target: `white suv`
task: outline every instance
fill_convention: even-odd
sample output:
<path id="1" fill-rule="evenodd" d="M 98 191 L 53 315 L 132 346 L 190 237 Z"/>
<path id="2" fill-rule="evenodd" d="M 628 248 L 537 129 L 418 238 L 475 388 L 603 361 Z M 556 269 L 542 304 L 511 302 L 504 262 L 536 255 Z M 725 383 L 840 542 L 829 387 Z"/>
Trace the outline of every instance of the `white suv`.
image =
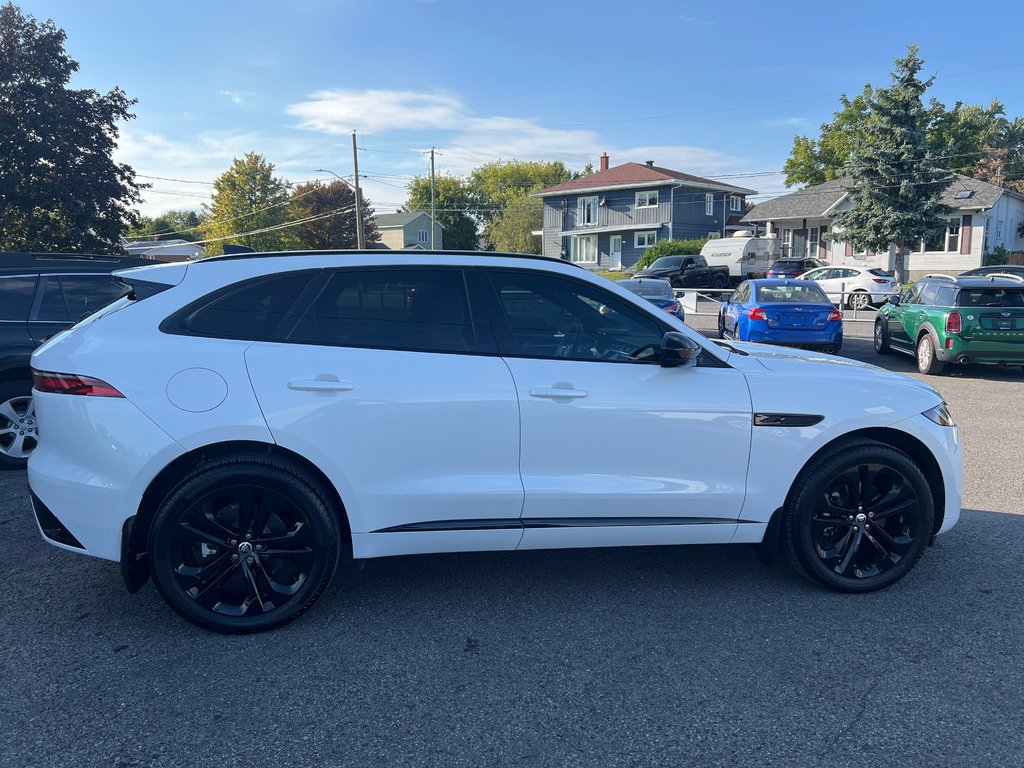
<path id="1" fill-rule="evenodd" d="M 150 576 L 173 609 L 200 626 L 233 633 L 272 628 L 298 616 L 324 592 L 341 559 L 440 552 L 698 543 L 752 543 L 768 558 L 781 549 L 801 572 L 827 586 L 855 593 L 885 587 L 909 572 L 933 536 L 952 528 L 960 513 L 963 463 L 959 436 L 937 391 L 916 379 L 821 354 L 710 341 L 641 298 L 577 267 L 537 256 L 370 252 L 237 256 L 120 272 L 132 293 L 44 344 L 32 357 L 40 441 L 28 464 L 33 506 L 43 537 L 60 547 L 120 562 L 127 587 L 136 591 Z"/>

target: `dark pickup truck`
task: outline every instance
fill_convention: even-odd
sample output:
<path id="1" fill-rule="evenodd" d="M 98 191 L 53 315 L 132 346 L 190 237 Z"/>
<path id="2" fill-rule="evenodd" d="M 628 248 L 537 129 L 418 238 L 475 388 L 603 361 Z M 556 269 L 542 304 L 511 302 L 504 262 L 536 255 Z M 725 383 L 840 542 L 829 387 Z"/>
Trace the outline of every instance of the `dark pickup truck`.
<path id="1" fill-rule="evenodd" d="M 727 288 L 730 283 L 730 272 L 728 266 L 709 266 L 702 255 L 671 255 L 659 258 L 650 265 L 635 275 L 635 277 L 656 277 L 669 280 L 673 288 Z"/>

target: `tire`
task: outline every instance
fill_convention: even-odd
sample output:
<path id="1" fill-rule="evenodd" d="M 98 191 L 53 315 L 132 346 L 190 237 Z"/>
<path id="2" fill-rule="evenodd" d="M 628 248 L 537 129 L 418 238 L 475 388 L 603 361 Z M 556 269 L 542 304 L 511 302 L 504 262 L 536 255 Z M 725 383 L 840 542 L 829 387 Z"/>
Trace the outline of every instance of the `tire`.
<path id="1" fill-rule="evenodd" d="M 847 307 L 852 310 L 861 310 L 865 309 L 871 305 L 871 296 L 869 293 L 862 291 L 855 291 L 848 296 L 847 301 Z"/>
<path id="2" fill-rule="evenodd" d="M 918 341 L 916 355 L 918 369 L 920 373 L 928 375 L 936 375 L 942 372 L 944 364 L 936 358 L 934 346 L 931 337 L 929 333 L 923 333 Z"/>
<path id="3" fill-rule="evenodd" d="M 721 289 L 725 288 L 727 284 L 727 280 L 723 276 L 719 274 L 714 277 L 712 283 L 712 289 Z"/>
<path id="4" fill-rule="evenodd" d="M 288 463 L 270 456 L 258 454 L 219 458 L 194 470 L 166 497 L 156 513 L 149 535 L 150 568 L 153 581 L 164 600 L 182 617 L 203 628 L 225 633 L 252 633 L 276 628 L 298 617 L 316 602 L 330 583 L 338 565 L 341 542 L 337 512 L 328 493 Z"/>
<path id="5" fill-rule="evenodd" d="M 906 575 L 918 562 L 933 531 L 934 501 L 926 479 L 917 465 L 909 456 L 885 444 L 867 440 L 856 440 L 842 444 L 805 467 L 792 488 L 784 508 L 782 533 L 785 550 L 792 566 L 805 577 L 837 591 L 863 593 L 888 587 Z"/>
<path id="6" fill-rule="evenodd" d="M 31 396 L 32 382 L 17 380 L 0 383 L 0 469 L 24 469 L 29 456 L 36 445 L 37 428 Z"/>
<path id="7" fill-rule="evenodd" d="M 684 288 L 682 280 L 678 278 L 675 278 L 670 281 L 670 285 L 675 289 L 680 289 Z"/>
<path id="8" fill-rule="evenodd" d="M 723 315 L 719 314 L 718 319 L 718 338 L 724 340 L 726 337 L 725 332 L 724 319 Z"/>
<path id="9" fill-rule="evenodd" d="M 876 321 L 874 327 L 873 340 L 876 353 L 881 354 L 889 354 L 891 349 L 888 331 L 886 324 L 881 321 Z"/>

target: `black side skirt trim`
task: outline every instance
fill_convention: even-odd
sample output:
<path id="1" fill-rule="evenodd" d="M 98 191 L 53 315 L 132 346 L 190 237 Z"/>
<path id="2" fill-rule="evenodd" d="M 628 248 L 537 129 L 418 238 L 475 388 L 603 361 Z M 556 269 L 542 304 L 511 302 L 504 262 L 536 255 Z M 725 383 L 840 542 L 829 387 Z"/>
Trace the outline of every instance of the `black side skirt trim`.
<path id="1" fill-rule="evenodd" d="M 718 518 L 664 517 L 610 517 L 606 518 L 552 518 L 476 519 L 428 521 L 389 527 L 372 531 L 372 533 L 490 530 L 589 527 L 689 525 L 750 523 L 754 521 Z"/>
<path id="2" fill-rule="evenodd" d="M 770 413 L 755 413 L 753 416 L 753 426 L 781 427 L 809 427 L 817 424 L 824 419 L 824 415 L 800 414 Z"/>

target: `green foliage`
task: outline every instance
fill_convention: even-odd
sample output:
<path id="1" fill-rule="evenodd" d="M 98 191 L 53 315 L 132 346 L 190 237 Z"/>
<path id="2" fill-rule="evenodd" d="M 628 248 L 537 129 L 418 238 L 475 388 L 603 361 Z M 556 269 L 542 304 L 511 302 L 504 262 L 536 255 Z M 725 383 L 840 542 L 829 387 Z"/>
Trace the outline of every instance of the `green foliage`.
<path id="1" fill-rule="evenodd" d="M 612 281 L 616 281 L 626 279 L 630 277 L 630 273 L 625 271 L 597 271 L 596 274 Z"/>
<path id="2" fill-rule="evenodd" d="M 983 266 L 996 265 L 1004 265 L 1009 263 L 1009 255 L 1007 250 L 1004 246 L 1000 245 L 992 250 L 984 254 L 983 261 Z"/>
<path id="3" fill-rule="evenodd" d="M 842 109 L 836 112 L 832 123 L 821 124 L 819 138 L 815 140 L 802 136 L 795 136 L 791 153 L 784 166 L 787 187 L 796 184 L 815 185 L 841 177 L 855 141 L 862 136 L 870 119 L 870 106 L 873 96 L 872 86 L 866 85 L 862 93 L 852 99 L 843 94 L 840 98 Z"/>
<path id="4" fill-rule="evenodd" d="M 66 33 L 49 21 L 39 23 L 9 2 L 0 7 L 0 250 L 80 251 L 117 252 L 121 235 L 138 217 L 131 207 L 141 200 L 133 169 L 112 160 L 120 121 L 134 118 L 129 109 L 135 102 L 118 87 L 103 95 L 92 89 L 72 89 L 67 86 L 80 65 L 68 56 L 64 48 Z"/>
<path id="5" fill-rule="evenodd" d="M 291 250 L 312 250 L 355 249 L 358 244 L 355 208 L 355 196 L 353 188 L 345 182 L 338 180 L 325 185 L 316 181 L 296 187 L 287 207 L 287 217 L 289 221 L 319 217 L 311 221 L 284 229 L 284 246 Z M 361 207 L 365 248 L 380 242 L 371 202 L 362 197 Z"/>
<path id="6" fill-rule="evenodd" d="M 854 137 L 848 172 L 851 179 L 848 199 L 851 207 L 833 215 L 835 236 L 852 243 L 856 250 L 885 251 L 892 243 L 897 246 L 897 278 L 904 279 L 903 256 L 917 243 L 945 225 L 944 218 L 953 212 L 939 200 L 941 195 L 953 180 L 938 164 L 928 149 L 926 132 L 928 116 L 921 97 L 933 80 L 922 81 L 919 76 L 924 61 L 917 55 L 917 46 L 910 46 L 906 57 L 896 59 L 892 85 L 888 88 L 875 90 L 872 97 L 871 115 L 862 132 Z"/>
<path id="7" fill-rule="evenodd" d="M 475 250 L 477 246 L 477 225 L 474 215 L 476 204 L 468 184 L 465 180 L 451 175 L 435 176 L 435 201 L 436 219 L 443 227 L 443 244 L 445 248 L 461 250 Z M 430 177 L 415 177 L 408 187 L 409 196 L 403 207 L 404 211 L 423 211 L 430 212 Z"/>
<path id="8" fill-rule="evenodd" d="M 522 196 L 509 201 L 504 208 L 488 225 L 488 245 L 497 251 L 519 253 L 532 253 L 539 254 L 541 250 L 541 237 L 531 233 L 542 229 L 543 206 L 542 199 Z"/>
<path id="9" fill-rule="evenodd" d="M 200 228 L 204 218 L 194 210 L 186 209 L 168 211 L 156 217 L 140 217 L 138 224 L 128 229 L 126 237 L 131 238 L 146 238 L 154 240 L 164 240 L 179 239 L 194 241 L 201 239 Z"/>
<path id="10" fill-rule="evenodd" d="M 527 199 L 530 194 L 551 185 L 570 180 L 573 175 L 562 162 L 518 161 L 513 160 L 488 163 L 473 170 L 470 176 L 469 184 L 476 202 L 478 218 L 484 223 L 484 233 L 489 248 L 503 249 L 497 243 L 524 245 L 533 241 L 530 232 L 541 228 L 542 206 L 517 206 L 506 215 L 506 210 L 511 203 Z M 533 210 L 538 212 L 535 216 L 528 213 Z M 538 244 L 529 250 L 539 249 Z"/>
<path id="11" fill-rule="evenodd" d="M 207 219 L 202 228 L 206 238 L 228 238 L 205 245 L 207 255 L 221 254 L 225 243 L 248 246 L 258 251 L 273 251 L 285 248 L 285 229 L 257 232 L 253 234 L 242 234 L 281 225 L 287 220 L 289 195 L 287 182 L 273 176 L 275 166 L 258 153 L 246 153 L 243 158 L 234 159 L 231 167 L 215 180 L 212 202 L 202 208 Z"/>
<path id="12" fill-rule="evenodd" d="M 638 271 L 648 266 L 660 257 L 684 254 L 695 255 L 699 254 L 704 245 L 709 240 L 706 238 L 687 240 L 667 240 L 659 241 L 645 251 L 634 267 Z"/>

